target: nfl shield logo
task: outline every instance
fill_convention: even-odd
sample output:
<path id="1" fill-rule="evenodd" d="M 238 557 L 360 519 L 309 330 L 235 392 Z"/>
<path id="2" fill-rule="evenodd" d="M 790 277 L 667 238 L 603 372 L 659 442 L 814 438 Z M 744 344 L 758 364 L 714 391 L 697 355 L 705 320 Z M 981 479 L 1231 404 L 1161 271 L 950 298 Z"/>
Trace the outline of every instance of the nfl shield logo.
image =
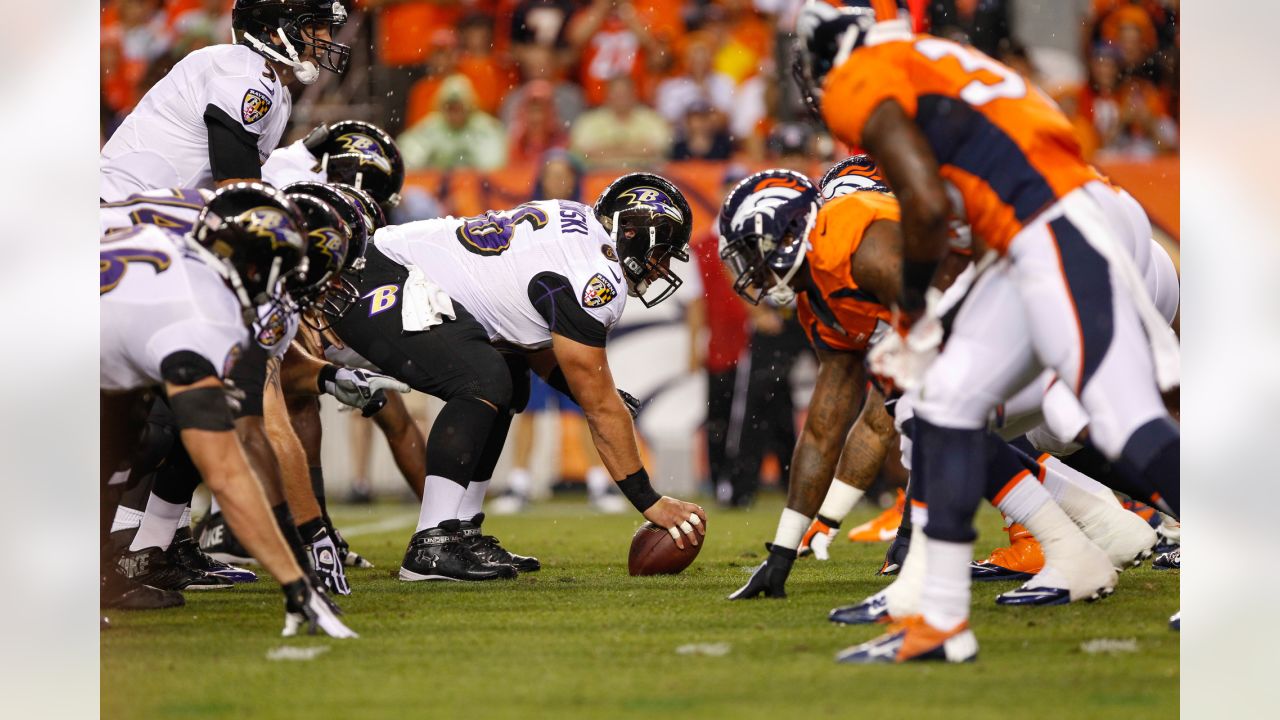
<path id="1" fill-rule="evenodd" d="M 251 125 L 262 119 L 271 108 L 271 101 L 269 97 L 260 91 L 251 88 L 246 91 L 242 103 L 242 120 L 247 125 Z"/>

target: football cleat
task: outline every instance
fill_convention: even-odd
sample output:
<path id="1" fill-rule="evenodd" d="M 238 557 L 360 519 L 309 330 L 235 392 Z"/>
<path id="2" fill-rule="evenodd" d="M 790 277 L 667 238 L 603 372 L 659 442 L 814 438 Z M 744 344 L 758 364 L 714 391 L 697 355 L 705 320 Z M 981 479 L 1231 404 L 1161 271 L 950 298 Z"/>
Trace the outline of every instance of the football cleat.
<path id="1" fill-rule="evenodd" d="M 502 547 L 497 538 L 491 535 L 484 535 L 480 529 L 484 519 L 484 513 L 478 513 L 471 521 L 460 521 L 461 543 L 486 565 L 498 564 L 511 566 L 520 572 L 535 572 L 541 569 L 540 561 L 536 558 L 514 554 Z"/>
<path id="2" fill-rule="evenodd" d="M 1180 611 L 1170 617 L 1169 621 L 1169 625 L 1170 629 L 1176 632 L 1180 632 Z"/>
<path id="3" fill-rule="evenodd" d="M 831 622 L 848 625 L 886 623 L 891 621 L 886 593 L 881 591 L 856 604 L 836 608 L 830 611 L 828 618 Z"/>
<path id="4" fill-rule="evenodd" d="M 1180 546 L 1157 557 L 1152 563 L 1152 568 L 1159 570 L 1180 570 Z"/>
<path id="5" fill-rule="evenodd" d="M 785 584 L 796 557 L 795 551 L 766 544 L 769 554 L 768 558 L 755 569 L 746 584 L 728 596 L 729 600 L 752 599 L 761 595 L 766 597 L 782 599 L 786 597 Z"/>
<path id="6" fill-rule="evenodd" d="M 797 548 L 797 557 L 802 557 L 813 554 L 817 560 L 824 561 L 829 559 L 829 548 L 839 528 L 832 528 L 820 519 L 815 518 Z"/>
<path id="7" fill-rule="evenodd" d="M 1118 571 L 1132 567 L 1136 567 L 1152 555 L 1152 549 L 1158 539 L 1158 534 L 1135 513 L 1117 510 L 1107 512 L 1107 517 L 1099 522 L 1085 524 L 1080 527 L 1087 537 L 1106 553 Z"/>
<path id="8" fill-rule="evenodd" d="M 851 529 L 848 534 L 848 539 L 853 542 L 887 542 L 893 540 L 896 536 L 898 528 L 902 521 L 905 504 L 905 493 L 899 488 L 895 504 L 871 520 Z"/>
<path id="9" fill-rule="evenodd" d="M 882 565 L 876 573 L 880 576 L 894 576 L 900 572 L 910 548 L 910 535 L 898 533 L 894 539 L 887 551 Z"/>
<path id="10" fill-rule="evenodd" d="M 144 585 L 148 585 L 163 590 L 180 591 L 195 583 L 206 579 L 204 573 L 190 569 L 172 560 L 166 551 L 154 546 L 135 551 L 126 550 L 114 559 L 119 574 Z M 232 584 L 228 581 L 221 580 L 228 587 Z"/>
<path id="11" fill-rule="evenodd" d="M 1158 541 L 1153 551 L 1156 555 L 1164 554 L 1180 547 L 1180 523 L 1167 515 L 1161 514 L 1161 523 L 1156 529 Z"/>
<path id="12" fill-rule="evenodd" d="M 1093 544 L 1083 544 L 1077 551 L 1056 557 L 1053 564 L 1047 567 L 1018 588 L 1000 595 L 995 599 L 998 605 L 1060 605 L 1080 600 L 1095 601 L 1112 594 L 1118 579 L 1118 573 L 1108 556 Z"/>
<path id="13" fill-rule="evenodd" d="M 1017 523 L 1011 523 L 1007 529 L 1011 545 L 1007 547 L 996 548 L 984 561 L 975 561 L 971 563 L 971 578 L 976 581 L 1011 580 L 1029 580 L 1044 568 L 1045 560 L 1039 543 L 1026 528 Z"/>
<path id="14" fill-rule="evenodd" d="M 242 583 L 253 582 L 258 579 L 256 573 L 214 559 L 200 550 L 188 528 L 180 528 L 169 549 L 170 558 L 188 568 L 228 580 L 232 583 Z"/>
<path id="15" fill-rule="evenodd" d="M 115 568 L 110 568 L 101 579 L 100 594 L 100 607 L 109 609 L 132 610 L 144 610 L 180 607 L 185 604 L 185 599 L 180 592 L 159 589 L 139 582 L 123 575 Z"/>
<path id="16" fill-rule="evenodd" d="M 195 532 L 200 550 L 216 560 L 234 565 L 258 565 L 257 561 L 239 542 L 226 522 L 223 513 L 210 513 L 196 527 Z"/>
<path id="17" fill-rule="evenodd" d="M 474 582 L 516 578 L 518 572 L 512 565 L 486 564 L 462 545 L 459 520 L 448 520 L 435 527 L 415 533 L 411 539 L 399 572 L 399 579 L 407 582 L 430 581 L 451 581 Z"/>
<path id="18" fill-rule="evenodd" d="M 976 639 L 966 621 L 949 631 L 940 631 L 930 625 L 919 615 L 914 615 L 892 624 L 884 635 L 862 644 L 845 649 L 836 655 L 836 662 L 850 664 L 880 664 L 935 660 L 957 663 L 976 661 L 978 649 Z"/>
<path id="19" fill-rule="evenodd" d="M 506 515 L 517 514 L 526 509 L 529 504 L 528 498 L 523 494 L 512 491 L 507 491 L 494 498 L 488 502 L 488 507 L 491 513 L 497 515 Z"/>

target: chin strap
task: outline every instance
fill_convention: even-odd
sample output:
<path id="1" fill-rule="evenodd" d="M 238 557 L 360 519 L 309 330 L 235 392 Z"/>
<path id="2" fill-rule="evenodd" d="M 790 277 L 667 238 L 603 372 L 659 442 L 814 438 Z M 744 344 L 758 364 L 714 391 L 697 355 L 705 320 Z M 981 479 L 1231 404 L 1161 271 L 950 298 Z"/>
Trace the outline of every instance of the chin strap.
<path id="1" fill-rule="evenodd" d="M 289 57 L 284 56 L 274 49 L 249 33 L 241 33 L 242 38 L 250 45 L 263 55 L 291 67 L 297 80 L 305 85 L 313 84 L 319 77 L 319 68 L 310 60 L 302 61 L 286 34 L 282 26 L 278 32 L 285 49 L 288 53 Z"/>

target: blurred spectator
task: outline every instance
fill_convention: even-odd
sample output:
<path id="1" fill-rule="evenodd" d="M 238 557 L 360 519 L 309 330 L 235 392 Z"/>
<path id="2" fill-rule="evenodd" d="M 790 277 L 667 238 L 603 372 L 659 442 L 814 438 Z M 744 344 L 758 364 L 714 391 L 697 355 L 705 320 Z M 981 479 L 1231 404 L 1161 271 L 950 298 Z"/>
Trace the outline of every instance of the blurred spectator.
<path id="1" fill-rule="evenodd" d="M 733 78 L 713 70 L 712 64 L 715 50 L 710 37 L 704 34 L 697 34 L 687 39 L 682 56 L 683 74 L 662 81 L 657 88 L 655 98 L 656 109 L 672 124 L 682 121 L 691 105 L 698 102 L 705 103 L 726 114 L 733 112 L 735 85 Z"/>
<path id="2" fill-rule="evenodd" d="M 100 65 L 102 73 L 102 92 L 104 100 L 114 114 L 122 117 L 132 109 L 146 89 L 142 85 L 151 63 L 165 54 L 170 47 L 170 38 L 166 28 L 166 19 L 160 0 L 119 0 L 103 8 L 100 51 Z"/>
<path id="3" fill-rule="evenodd" d="M 585 108 L 585 101 L 581 88 L 575 84 L 564 80 L 556 70 L 554 53 L 551 47 L 536 44 L 524 46 L 516 51 L 521 77 L 525 84 L 508 93 L 504 99 L 500 111 L 500 119 L 507 125 L 513 125 L 515 118 L 515 111 L 521 104 L 524 94 L 531 83 L 540 80 L 550 82 L 553 87 L 555 108 L 559 118 L 567 127 L 573 123 Z"/>
<path id="4" fill-rule="evenodd" d="M 609 82 L 607 100 L 604 106 L 581 115 L 573 125 L 570 134 L 570 147 L 593 166 L 644 165 L 665 157 L 671 142 L 671 131 L 665 120 L 657 113 L 639 102 L 630 77 L 622 74 Z"/>
<path id="5" fill-rule="evenodd" d="M 470 79 L 477 98 L 477 106 L 486 113 L 495 115 L 505 94 L 515 86 L 515 76 L 511 69 L 493 54 L 493 22 L 490 17 L 479 13 L 473 13 L 462 18 L 458 27 L 460 54 L 457 70 Z"/>
<path id="6" fill-rule="evenodd" d="M 751 8 L 751 0 L 721 0 L 718 4 L 707 6 L 703 14 L 703 27 L 712 39 L 716 51 L 713 65 L 715 70 L 731 78 L 735 83 L 739 83 L 757 74 L 772 59 L 774 31 L 765 19 Z"/>
<path id="7" fill-rule="evenodd" d="M 779 165 L 801 171 L 815 159 L 813 151 L 815 142 L 815 133 L 807 123 L 793 122 L 778 124 L 770 134 L 767 143 L 768 158 Z"/>
<path id="8" fill-rule="evenodd" d="M 690 280 L 701 279 L 701 297 L 689 303 L 686 316 L 690 337 L 689 372 L 694 373 L 705 371 L 707 375 L 706 418 L 704 429 L 710 483 L 723 502 L 731 502 L 734 468 L 728 445 L 735 397 L 739 364 L 748 342 L 748 316 L 745 303 L 734 291 L 718 253 L 719 219 L 717 215 L 704 233 L 696 235 L 691 244 L 698 275 Z M 744 167 L 734 165 L 727 168 L 722 178 L 722 190 L 726 195 L 747 173 Z"/>
<path id="9" fill-rule="evenodd" d="M 1073 120 L 1085 151 L 1089 154 L 1100 153 L 1144 157 L 1177 149 L 1177 128 L 1159 91 L 1151 81 L 1138 75 L 1125 76 L 1122 70 L 1125 56 L 1121 50 L 1109 45 L 1099 45 L 1094 51 L 1089 63 L 1089 81 L 1076 100 L 1067 103 L 1067 110 L 1073 110 Z"/>
<path id="10" fill-rule="evenodd" d="M 409 119 L 405 112 L 409 99 L 409 92 L 414 80 L 423 75 L 429 58 L 437 46 L 439 36 L 436 31 L 445 30 L 447 35 L 453 35 L 451 29 L 466 10 L 466 4 L 447 0 L 362 0 L 362 5 L 373 16 L 375 31 L 373 46 L 376 55 L 379 84 L 378 94 L 387 108 L 387 129 L 393 133 L 417 123 L 417 118 Z M 434 104 L 429 101 L 421 107 L 430 108 Z M 451 68 L 438 78 L 453 73 Z"/>
<path id="11" fill-rule="evenodd" d="M 571 52 L 579 58 L 579 79 L 589 106 L 599 106 L 606 98 L 606 85 L 614 78 L 629 77 L 642 94 L 647 81 L 643 53 L 658 51 L 653 38 L 629 0 L 592 0 L 589 6 L 577 13 L 571 21 L 568 33 Z"/>
<path id="12" fill-rule="evenodd" d="M 509 142 L 508 160 L 514 163 L 534 160 L 543 156 L 549 149 L 566 147 L 568 143 L 568 134 L 556 111 L 553 86 L 547 80 L 535 80 L 526 85 L 508 132 Z"/>
<path id="13" fill-rule="evenodd" d="M 997 56 L 1000 43 L 1010 40 L 1013 25 L 1011 3 L 1007 0 L 931 0 L 927 12 L 931 32 L 936 35 L 972 45 L 983 52 L 993 57 Z"/>
<path id="14" fill-rule="evenodd" d="M 731 139 L 724 125 L 723 117 L 709 104 L 703 101 L 697 101 L 688 108 L 670 156 L 672 160 L 696 159 L 701 160 L 727 160 L 731 156 L 733 148 Z"/>
<path id="15" fill-rule="evenodd" d="M 170 19 L 170 32 L 174 38 L 173 51 L 181 57 L 192 51 L 210 45 L 228 42 L 231 36 L 231 8 L 234 0 L 196 0 L 192 2 L 172 2 L 169 7 Z"/>
<path id="16" fill-rule="evenodd" d="M 444 80 L 436 97 L 435 111 L 397 138 L 407 169 L 428 169 L 473 168 L 483 170 L 492 170 L 502 166 L 506 160 L 506 137 L 502 124 L 476 107 L 475 96 L 468 79 L 461 75 L 454 75 Z"/>
<path id="17" fill-rule="evenodd" d="M 530 45 L 537 45 L 559 51 L 568 48 L 566 31 L 577 4 L 571 0 L 521 0 L 513 10 L 510 28 L 510 37 L 513 52 L 518 54 L 521 49 Z"/>
<path id="18" fill-rule="evenodd" d="M 407 89 L 407 100 L 402 100 L 404 109 L 403 114 L 405 127 L 413 127 L 435 107 L 436 96 L 444 80 L 459 72 L 459 52 L 455 36 L 451 29 L 441 28 L 431 33 L 428 43 L 429 50 L 425 57 L 425 64 L 413 72 L 422 76 Z M 391 107 L 393 114 L 397 105 L 392 102 Z M 387 100 L 395 101 L 393 96 Z"/>

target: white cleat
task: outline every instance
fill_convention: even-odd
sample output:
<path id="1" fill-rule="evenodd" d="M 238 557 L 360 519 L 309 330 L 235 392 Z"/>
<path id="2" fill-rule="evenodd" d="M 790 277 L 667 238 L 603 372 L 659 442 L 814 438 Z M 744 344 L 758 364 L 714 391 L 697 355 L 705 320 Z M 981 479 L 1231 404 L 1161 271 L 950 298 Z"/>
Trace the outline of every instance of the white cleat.
<path id="1" fill-rule="evenodd" d="M 1136 513 L 1109 508 L 1101 517 L 1095 516 L 1094 521 L 1080 526 L 1085 535 L 1107 554 L 1113 565 L 1119 571 L 1139 566 L 1153 554 L 1153 548 L 1159 539 L 1155 530 Z"/>
<path id="2" fill-rule="evenodd" d="M 1111 595 L 1118 580 L 1118 573 L 1107 554 L 1094 545 L 1090 543 L 1081 545 L 1069 553 L 1045 551 L 1046 567 L 1017 589 L 1002 594 L 995 599 L 998 605 L 1060 605 L 1082 600 L 1093 601 Z"/>

